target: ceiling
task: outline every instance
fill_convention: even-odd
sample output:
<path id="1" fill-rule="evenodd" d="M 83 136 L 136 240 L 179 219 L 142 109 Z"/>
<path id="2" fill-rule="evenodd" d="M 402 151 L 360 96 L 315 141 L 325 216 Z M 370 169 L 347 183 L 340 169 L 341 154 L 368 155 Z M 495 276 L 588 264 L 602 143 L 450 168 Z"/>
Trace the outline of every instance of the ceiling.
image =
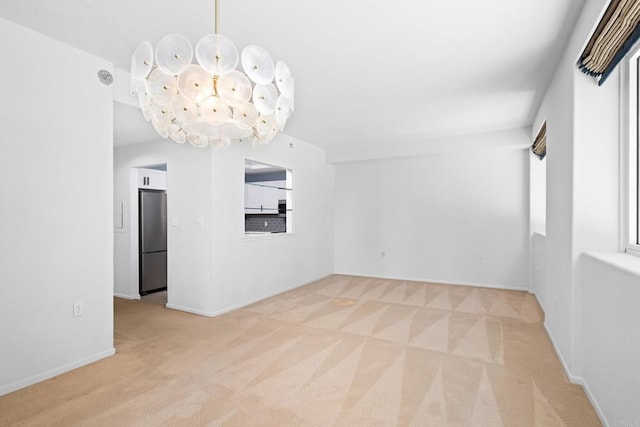
<path id="1" fill-rule="evenodd" d="M 438 137 L 529 126 L 584 0 L 440 0 L 348 1 L 328 0 L 312 2 L 288 0 L 220 0 L 221 33 L 230 38 L 241 51 L 247 44 L 258 44 L 268 50 L 274 59 L 287 62 L 296 80 L 296 110 L 284 130 L 291 136 L 328 149 L 341 146 L 425 141 Z M 140 41 L 148 40 L 155 46 L 161 37 L 172 32 L 184 33 L 194 43 L 214 29 L 214 0 L 1 0 L 0 16 L 113 62 L 119 68 L 129 71 L 131 54 Z M 133 107 L 116 103 L 114 133 L 118 146 L 158 138 Z"/>

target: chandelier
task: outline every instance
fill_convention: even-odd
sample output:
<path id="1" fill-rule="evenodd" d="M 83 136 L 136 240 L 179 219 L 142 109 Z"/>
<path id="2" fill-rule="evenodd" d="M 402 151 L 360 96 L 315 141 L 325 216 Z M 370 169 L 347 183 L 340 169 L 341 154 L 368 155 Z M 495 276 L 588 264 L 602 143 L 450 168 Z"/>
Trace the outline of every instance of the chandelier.
<path id="1" fill-rule="evenodd" d="M 206 35 L 198 41 L 194 50 L 188 38 L 180 34 L 168 34 L 159 41 L 155 50 L 150 42 L 144 41 L 137 46 L 131 58 L 131 92 L 137 98 L 145 120 L 149 121 L 161 137 L 169 138 L 178 143 L 188 142 L 197 147 L 227 148 L 234 141 L 251 141 L 254 146 L 267 144 L 283 129 L 294 108 L 294 80 L 286 62 L 278 61 L 275 65 L 267 50 L 255 45 L 247 45 L 240 56 L 232 41 L 218 33 L 219 23 L 219 0 L 215 0 L 215 34 Z M 235 69 L 240 61 L 243 71 Z M 192 63 L 195 52 L 196 63 Z"/>

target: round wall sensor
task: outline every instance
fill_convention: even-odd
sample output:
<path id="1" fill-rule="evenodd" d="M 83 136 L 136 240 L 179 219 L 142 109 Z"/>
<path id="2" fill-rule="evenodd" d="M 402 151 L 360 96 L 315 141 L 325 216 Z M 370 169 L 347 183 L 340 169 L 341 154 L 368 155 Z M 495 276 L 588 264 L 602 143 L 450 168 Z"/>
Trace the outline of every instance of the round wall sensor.
<path id="1" fill-rule="evenodd" d="M 98 78 L 100 82 L 106 85 L 111 85 L 113 82 L 113 78 L 112 74 L 108 71 L 104 70 L 100 70 L 97 74 Z"/>

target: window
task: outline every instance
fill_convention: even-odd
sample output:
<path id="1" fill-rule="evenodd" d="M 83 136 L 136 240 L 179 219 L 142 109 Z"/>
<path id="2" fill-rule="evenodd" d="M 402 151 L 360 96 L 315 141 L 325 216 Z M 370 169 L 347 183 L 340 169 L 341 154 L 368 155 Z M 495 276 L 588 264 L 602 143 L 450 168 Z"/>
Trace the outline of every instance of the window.
<path id="1" fill-rule="evenodd" d="M 640 121 L 639 117 L 640 111 L 640 48 L 636 48 L 628 58 L 627 66 L 624 70 L 622 100 L 627 114 L 626 131 L 622 133 L 625 137 L 623 153 L 627 153 L 624 157 L 624 175 L 623 186 L 625 194 L 624 201 L 624 211 L 626 219 L 624 222 L 623 243 L 627 252 L 636 255 L 640 255 L 640 164 L 639 150 L 640 144 Z"/>
<path id="2" fill-rule="evenodd" d="M 245 236 L 251 237 L 293 232 L 293 201 L 292 170 L 251 160 L 245 160 L 244 210 Z"/>

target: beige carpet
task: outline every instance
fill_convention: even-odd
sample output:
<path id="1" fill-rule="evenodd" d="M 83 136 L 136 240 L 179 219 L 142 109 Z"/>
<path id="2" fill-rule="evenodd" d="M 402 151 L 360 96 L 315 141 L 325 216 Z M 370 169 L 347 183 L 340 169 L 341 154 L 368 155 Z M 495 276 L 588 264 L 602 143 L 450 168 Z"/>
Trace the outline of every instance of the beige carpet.
<path id="1" fill-rule="evenodd" d="M 116 356 L 0 398 L 0 425 L 77 425 L 120 426 L 132 425 L 325 426 L 592 426 L 601 425 L 581 387 L 568 383 L 541 323 L 543 315 L 533 296 L 520 292 L 341 276 L 334 276 L 213 319 L 165 309 L 158 305 L 115 299 Z"/>
<path id="2" fill-rule="evenodd" d="M 160 305 L 165 306 L 166 306 L 167 302 L 167 292 L 166 290 L 164 291 L 156 292 L 143 296 L 139 299 L 143 302 Z"/>

